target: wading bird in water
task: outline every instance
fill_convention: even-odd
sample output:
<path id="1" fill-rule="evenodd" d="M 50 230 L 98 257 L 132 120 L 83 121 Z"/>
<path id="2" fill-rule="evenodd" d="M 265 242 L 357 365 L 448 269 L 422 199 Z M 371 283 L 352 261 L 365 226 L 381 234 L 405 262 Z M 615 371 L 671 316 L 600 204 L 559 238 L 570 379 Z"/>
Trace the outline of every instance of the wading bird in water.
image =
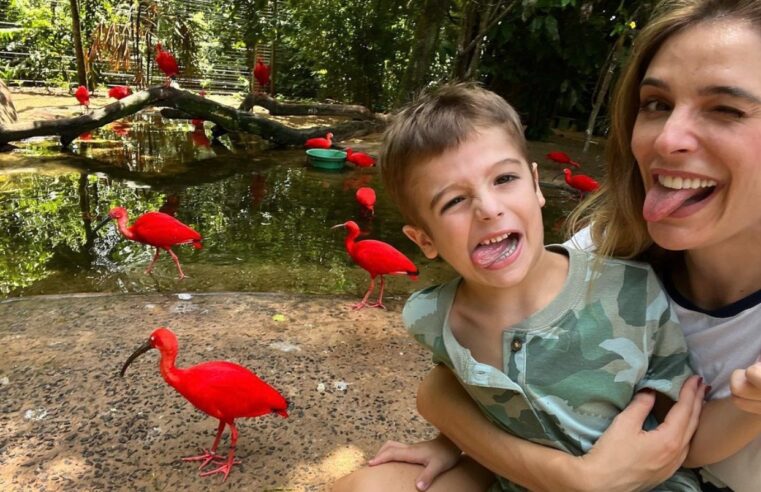
<path id="1" fill-rule="evenodd" d="M 346 160 L 352 163 L 358 167 L 371 167 L 375 166 L 376 162 L 375 158 L 365 153 L 359 152 L 354 152 L 350 147 L 346 148 L 347 155 Z"/>
<path id="2" fill-rule="evenodd" d="M 161 44 L 157 43 L 155 46 L 155 54 L 156 52 L 155 60 L 160 69 L 167 77 L 163 85 L 165 86 L 170 86 L 175 79 L 179 72 L 178 64 L 175 58 L 168 50 L 164 50 Z"/>
<path id="3" fill-rule="evenodd" d="M 288 417 L 287 411 L 288 403 L 281 394 L 248 369 L 234 363 L 225 361 L 211 361 L 183 369 L 175 366 L 178 350 L 177 338 L 172 331 L 163 326 L 153 331 L 148 340 L 129 357 L 121 369 L 120 376 L 124 376 L 127 368 L 137 357 L 151 349 L 158 349 L 160 353 L 159 369 L 164 380 L 199 410 L 219 420 L 217 432 L 211 448 L 201 455 L 183 458 L 183 461 L 201 461 L 200 470 L 212 462 L 220 467 L 202 473 L 201 477 L 219 473 L 224 475 L 223 482 L 226 480 L 233 466 L 240 463 L 235 457 L 238 432 L 234 423 L 235 418 L 255 417 L 275 413 L 283 417 Z M 216 453 L 225 425 L 229 426 L 231 434 L 229 453 L 227 459 Z"/>
<path id="4" fill-rule="evenodd" d="M 374 215 L 374 206 L 376 202 L 376 194 L 373 188 L 369 187 L 362 187 L 357 190 L 355 196 L 356 200 L 370 215 Z"/>
<path id="5" fill-rule="evenodd" d="M 180 280 L 185 277 L 177 257 L 170 247 L 180 244 L 192 244 L 195 249 L 202 249 L 202 238 L 199 233 L 171 216 L 160 212 L 147 212 L 138 217 L 131 226 L 127 227 L 128 219 L 128 211 L 122 207 L 114 207 L 109 212 L 109 216 L 94 229 L 95 233 L 112 219 L 116 220 L 119 231 L 125 238 L 155 247 L 156 252 L 145 273 L 150 273 L 163 248 L 172 258 L 178 270 Z"/>
<path id="6" fill-rule="evenodd" d="M 371 277 L 370 284 L 361 302 L 353 306 L 356 310 L 367 306 L 385 308 L 382 302 L 384 287 L 384 280 L 383 275 L 408 275 L 415 281 L 420 273 L 411 260 L 392 246 L 382 241 L 370 240 L 354 241 L 360 234 L 359 226 L 352 220 L 333 226 L 333 229 L 343 227 L 347 229 L 347 234 L 344 241 L 346 249 L 353 261 L 368 272 Z M 367 301 L 373 289 L 376 276 L 380 276 L 380 290 L 377 302 L 369 305 Z"/>
<path id="7" fill-rule="evenodd" d="M 311 138 L 306 141 L 304 145 L 307 148 L 317 148 L 328 149 L 332 147 L 332 143 L 333 133 L 328 132 L 325 138 L 317 137 L 319 138 Z"/>

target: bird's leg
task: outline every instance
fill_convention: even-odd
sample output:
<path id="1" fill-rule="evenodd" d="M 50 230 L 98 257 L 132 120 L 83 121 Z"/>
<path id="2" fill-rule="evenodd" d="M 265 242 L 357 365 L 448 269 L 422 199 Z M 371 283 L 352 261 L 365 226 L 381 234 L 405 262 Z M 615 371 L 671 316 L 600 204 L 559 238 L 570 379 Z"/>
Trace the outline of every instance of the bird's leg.
<path id="1" fill-rule="evenodd" d="M 233 421 L 228 424 L 231 430 L 231 439 L 230 448 L 227 461 L 222 463 L 220 467 L 200 474 L 203 477 L 218 473 L 224 474 L 223 482 L 226 480 L 232 468 L 236 464 L 240 464 L 240 460 L 234 459 L 238 433 Z"/>
<path id="2" fill-rule="evenodd" d="M 358 303 L 353 306 L 354 309 L 361 309 L 367 305 L 367 301 L 369 297 L 369 296 L 374 288 L 374 279 L 375 278 L 371 277 L 371 281 L 369 286 L 361 302 Z"/>
<path id="3" fill-rule="evenodd" d="M 181 268 L 178 258 L 170 248 L 165 249 L 171 256 L 174 262 L 177 267 L 179 274 L 179 279 L 181 280 L 186 277 Z"/>
<path id="4" fill-rule="evenodd" d="M 373 304 L 370 304 L 371 307 L 378 307 L 384 309 L 386 309 L 382 302 L 382 298 L 384 289 L 384 278 L 382 274 L 380 277 L 380 291 L 377 302 Z"/>
<path id="5" fill-rule="evenodd" d="M 145 274 L 149 274 L 152 270 L 154 266 L 154 265 L 158 258 L 160 253 L 160 248 L 156 247 L 156 252 L 151 262 L 145 271 Z"/>
<path id="6" fill-rule="evenodd" d="M 225 457 L 215 454 L 226 423 L 220 420 L 216 436 L 212 446 L 210 450 L 205 450 L 203 455 L 194 456 L 182 458 L 182 461 L 202 461 L 202 463 L 199 467 L 199 470 L 202 469 L 214 460 L 223 460 Z"/>

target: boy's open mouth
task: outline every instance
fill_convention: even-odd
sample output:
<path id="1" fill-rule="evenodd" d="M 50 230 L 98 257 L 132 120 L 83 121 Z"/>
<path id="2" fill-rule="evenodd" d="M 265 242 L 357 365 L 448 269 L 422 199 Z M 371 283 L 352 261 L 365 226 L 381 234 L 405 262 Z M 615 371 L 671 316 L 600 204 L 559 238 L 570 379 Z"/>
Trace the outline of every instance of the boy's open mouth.
<path id="1" fill-rule="evenodd" d="M 514 254 L 522 236 L 516 232 L 509 232 L 482 242 L 477 245 L 471 256 L 472 262 L 482 268 L 486 268 Z"/>
<path id="2" fill-rule="evenodd" d="M 673 214 L 679 209 L 688 207 L 698 203 L 711 196 L 717 188 L 717 181 L 708 179 L 686 178 L 658 175 L 657 180 L 647 193 L 643 207 L 643 215 L 646 221 L 656 222 Z"/>

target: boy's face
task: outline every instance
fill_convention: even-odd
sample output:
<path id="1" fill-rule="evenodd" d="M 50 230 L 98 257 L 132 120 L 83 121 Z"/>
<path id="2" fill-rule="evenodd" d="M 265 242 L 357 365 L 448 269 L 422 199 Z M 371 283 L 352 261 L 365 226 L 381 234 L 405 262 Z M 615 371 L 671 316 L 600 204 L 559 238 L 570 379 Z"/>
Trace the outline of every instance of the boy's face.
<path id="1" fill-rule="evenodd" d="M 497 287 L 511 287 L 520 283 L 539 259 L 544 247 L 541 208 L 546 202 L 539 188 L 535 164 L 529 165 L 506 131 L 499 128 L 487 128 L 475 132 L 457 147 L 416 167 L 410 174 L 407 191 L 421 221 L 425 228 L 408 225 L 404 227 L 405 234 L 417 244 L 430 260 L 440 255 L 467 281 Z"/>

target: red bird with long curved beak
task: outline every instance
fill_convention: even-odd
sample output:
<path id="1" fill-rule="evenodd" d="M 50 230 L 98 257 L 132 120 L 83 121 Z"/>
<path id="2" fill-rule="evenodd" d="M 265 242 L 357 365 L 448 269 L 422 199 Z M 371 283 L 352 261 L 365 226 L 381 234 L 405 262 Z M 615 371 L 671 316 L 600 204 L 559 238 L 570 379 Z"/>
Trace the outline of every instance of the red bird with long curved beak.
<path id="1" fill-rule="evenodd" d="M 253 72 L 254 76 L 258 83 L 261 88 L 265 88 L 269 86 L 270 80 L 270 75 L 271 71 L 270 66 L 264 63 L 262 59 L 258 56 Z"/>
<path id="2" fill-rule="evenodd" d="M 368 211 L 370 215 L 374 215 L 374 206 L 376 202 L 376 194 L 373 188 L 369 187 L 362 187 L 357 190 L 355 196 L 356 200 L 364 209 Z"/>
<path id="3" fill-rule="evenodd" d="M 120 100 L 132 94 L 132 90 L 128 86 L 118 85 L 111 87 L 108 91 L 108 96 L 113 98 L 117 100 Z"/>
<path id="4" fill-rule="evenodd" d="M 565 175 L 565 182 L 573 188 L 579 191 L 581 198 L 586 193 L 597 191 L 599 184 L 594 178 L 583 174 L 572 175 L 572 170 L 566 167 L 563 171 Z"/>
<path id="5" fill-rule="evenodd" d="M 222 465 L 215 469 L 201 473 L 200 477 L 219 473 L 224 475 L 223 482 L 226 480 L 233 466 L 240 463 L 235 457 L 238 432 L 234 422 L 235 418 L 255 417 L 275 413 L 286 419 L 288 403 L 280 393 L 248 369 L 232 362 L 222 361 L 206 362 L 184 369 L 175 366 L 178 349 L 177 339 L 172 331 L 163 326 L 153 331 L 148 340 L 129 357 L 121 369 L 120 376 L 124 376 L 127 368 L 137 357 L 151 349 L 158 349 L 160 353 L 159 369 L 164 380 L 199 410 L 219 420 L 218 430 L 211 448 L 201 455 L 183 458 L 183 461 L 202 461 L 201 470 L 211 462 Z M 227 459 L 216 453 L 225 425 L 230 427 L 231 436 L 229 452 Z"/>
<path id="6" fill-rule="evenodd" d="M 90 97 L 91 93 L 88 90 L 86 86 L 80 85 L 75 92 L 74 96 L 82 107 L 83 114 L 89 106 L 90 102 Z"/>
<path id="7" fill-rule="evenodd" d="M 346 148 L 347 155 L 346 160 L 352 163 L 358 167 L 371 167 L 375 166 L 376 162 L 375 158 L 365 153 L 359 152 L 354 152 L 350 147 Z"/>
<path id="8" fill-rule="evenodd" d="M 170 247 L 180 244 L 192 244 L 195 249 L 202 249 L 202 238 L 199 233 L 171 216 L 160 212 L 147 212 L 138 217 L 131 226 L 127 228 L 128 218 L 128 211 L 122 207 L 114 207 L 109 212 L 109 216 L 95 228 L 94 233 L 104 226 L 112 219 L 116 220 L 119 231 L 125 238 L 155 247 L 156 252 L 145 273 L 150 273 L 162 249 L 168 252 L 172 258 L 178 270 L 180 280 L 185 277 L 177 257 Z"/>
<path id="9" fill-rule="evenodd" d="M 163 49 L 161 43 L 157 43 L 155 46 L 155 54 L 156 52 L 155 60 L 160 69 L 167 77 L 163 85 L 165 86 L 170 86 L 175 79 L 179 72 L 178 64 L 174 56 L 168 51 Z"/>
<path id="10" fill-rule="evenodd" d="M 565 153 L 561 151 L 553 151 L 546 154 L 547 158 L 557 163 L 570 165 L 577 168 L 580 168 L 580 164 L 578 162 L 574 161 Z"/>
<path id="11" fill-rule="evenodd" d="M 304 147 L 308 148 L 317 148 L 328 149 L 332 147 L 332 143 L 333 133 L 328 132 L 325 138 L 317 137 L 319 138 L 311 138 L 305 141 Z"/>
<path id="12" fill-rule="evenodd" d="M 354 241 L 360 235 L 360 229 L 356 222 L 351 221 L 333 226 L 332 229 L 344 227 L 348 230 L 344 241 L 346 249 L 353 261 L 368 272 L 371 277 L 371 282 L 361 302 L 353 306 L 356 310 L 367 306 L 385 308 L 382 302 L 384 287 L 384 275 L 408 275 L 415 281 L 420 272 L 410 259 L 392 246 L 382 241 L 370 240 Z M 376 276 L 380 276 L 381 284 L 377 302 L 369 305 L 367 301 L 374 287 Z"/>

